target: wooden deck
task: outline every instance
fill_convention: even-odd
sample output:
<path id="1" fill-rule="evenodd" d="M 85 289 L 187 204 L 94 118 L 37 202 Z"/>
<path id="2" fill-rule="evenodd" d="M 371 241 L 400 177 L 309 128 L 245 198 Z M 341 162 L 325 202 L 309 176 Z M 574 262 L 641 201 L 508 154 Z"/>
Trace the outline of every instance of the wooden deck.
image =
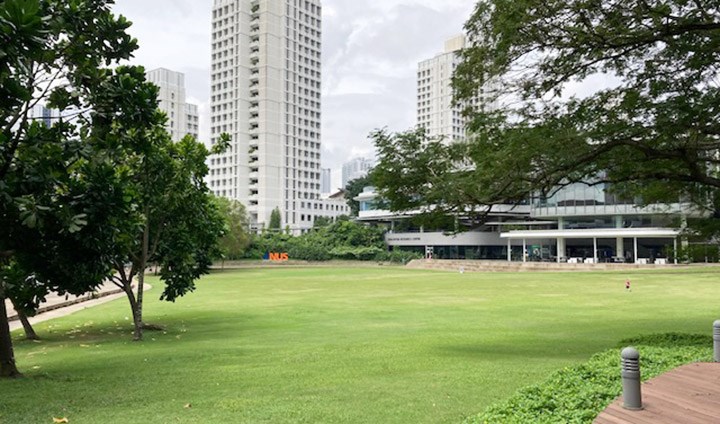
<path id="1" fill-rule="evenodd" d="M 720 423 L 720 363 L 696 363 L 682 366 L 654 378 L 643 383 L 641 387 L 644 410 L 636 411 L 625 410 L 622 406 L 622 397 L 618 398 L 599 415 L 593 422 L 597 424 L 619 424 L 623 423 L 646 424 L 679 423 L 687 424 L 702 423 Z"/>

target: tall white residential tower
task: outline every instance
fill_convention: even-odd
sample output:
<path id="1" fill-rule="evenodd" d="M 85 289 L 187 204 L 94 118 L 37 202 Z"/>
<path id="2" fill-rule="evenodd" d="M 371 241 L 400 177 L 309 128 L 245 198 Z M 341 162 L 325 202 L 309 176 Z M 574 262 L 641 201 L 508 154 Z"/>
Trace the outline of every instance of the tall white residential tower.
<path id="1" fill-rule="evenodd" d="M 466 136 L 466 120 L 462 115 L 462 107 L 453 106 L 453 91 L 451 85 L 454 70 L 461 61 L 460 53 L 467 43 L 464 35 L 459 35 L 445 41 L 445 51 L 430 59 L 418 63 L 417 80 L 417 125 L 425 128 L 431 138 L 443 137 L 451 141 L 457 141 L 464 140 Z M 483 93 L 493 89 L 491 84 L 487 84 L 473 102 L 485 108 L 491 108 L 495 105 L 491 103 L 477 103 L 485 100 Z"/>
<path id="2" fill-rule="evenodd" d="M 231 146 L 224 154 L 211 157 L 208 183 L 215 194 L 237 200 L 246 205 L 251 222 L 259 227 L 267 224 L 274 208 L 281 210 L 282 226 L 288 226 L 296 232 L 311 228 L 314 220 L 323 208 L 320 200 L 321 104 L 321 0 L 214 0 L 212 15 L 211 136 L 213 144 L 223 132 L 231 135 Z"/>
<path id="3" fill-rule="evenodd" d="M 160 109 L 164 111 L 167 115 L 168 121 L 166 126 L 171 135 L 173 140 L 178 141 L 188 134 L 192 135 L 197 139 L 199 135 L 199 117 L 197 105 L 191 104 L 186 102 L 185 78 L 183 73 L 177 72 L 163 68 L 159 68 L 147 72 L 146 74 L 148 81 L 152 82 L 160 88 L 158 97 Z"/>

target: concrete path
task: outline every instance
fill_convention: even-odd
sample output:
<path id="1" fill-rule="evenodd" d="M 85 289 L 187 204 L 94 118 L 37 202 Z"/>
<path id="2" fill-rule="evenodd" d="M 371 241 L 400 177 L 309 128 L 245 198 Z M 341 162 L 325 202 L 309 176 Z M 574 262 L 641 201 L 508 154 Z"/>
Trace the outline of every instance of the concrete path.
<path id="1" fill-rule="evenodd" d="M 31 324 L 35 324 L 59 317 L 68 315 L 80 310 L 106 303 L 119 298 L 125 298 L 126 294 L 118 289 L 118 287 L 111 283 L 106 283 L 98 289 L 95 293 L 81 296 L 61 296 L 53 293 L 47 297 L 46 301 L 40 305 L 40 313 L 33 317 L 28 318 Z M 22 324 L 16 318 L 17 314 L 9 301 L 5 301 L 8 312 L 8 316 L 11 320 L 9 324 L 11 331 L 22 328 Z M 146 283 L 145 290 L 149 290 L 152 287 Z"/>

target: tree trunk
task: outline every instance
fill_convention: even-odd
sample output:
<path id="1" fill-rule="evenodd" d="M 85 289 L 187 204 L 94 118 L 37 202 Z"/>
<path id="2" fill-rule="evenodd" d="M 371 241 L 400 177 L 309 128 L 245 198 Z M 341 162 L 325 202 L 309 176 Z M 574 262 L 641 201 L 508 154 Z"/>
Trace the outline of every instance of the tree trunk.
<path id="1" fill-rule="evenodd" d="M 13 347 L 9 327 L 7 312 L 5 304 L 5 299 L 0 288 L 0 378 L 17 378 L 22 376 L 18 370 L 15 363 Z"/>
<path id="2" fill-rule="evenodd" d="M 136 318 L 136 325 L 134 337 L 134 341 L 141 341 L 143 336 L 142 334 L 143 324 L 142 314 L 143 302 L 144 281 L 145 271 L 147 264 L 149 248 L 149 234 L 150 230 L 149 217 L 149 208 L 146 207 L 145 214 L 146 218 L 146 222 L 143 234 L 142 247 L 142 251 L 140 259 L 138 277 L 138 281 L 137 298 L 135 310 Z"/>
<path id="3" fill-rule="evenodd" d="M 130 304 L 133 317 L 134 333 L 133 340 L 138 341 L 142 340 L 142 322 L 139 315 L 138 310 L 138 304 L 134 294 L 132 290 L 132 285 L 127 282 L 124 286 L 124 290 L 128 298 Z"/>
<path id="4" fill-rule="evenodd" d="M 11 297 L 11 301 L 17 314 L 19 319 L 22 324 L 27 340 L 41 340 L 30 323 L 26 314 L 22 309 L 18 307 L 15 301 Z"/>

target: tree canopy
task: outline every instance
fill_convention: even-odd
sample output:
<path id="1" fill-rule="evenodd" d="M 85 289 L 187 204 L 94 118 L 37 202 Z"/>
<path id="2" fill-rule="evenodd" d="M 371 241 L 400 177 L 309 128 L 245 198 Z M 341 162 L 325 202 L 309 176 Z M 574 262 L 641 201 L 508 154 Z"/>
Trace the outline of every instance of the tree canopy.
<path id="1" fill-rule="evenodd" d="M 390 204 L 398 209 L 417 203 L 442 205 L 449 209 L 461 210 L 469 205 L 524 201 L 533 193 L 547 193 L 572 182 L 610 183 L 617 194 L 650 202 L 675 202 L 682 198 L 714 210 L 720 181 L 717 174 L 720 127 L 720 93 L 716 78 L 720 52 L 720 3 L 716 1 L 656 0 L 601 1 L 589 0 L 484 0 L 479 2 L 466 25 L 469 41 L 453 79 L 457 104 L 466 106 L 470 135 L 468 143 L 446 144 L 424 139 L 420 133 L 393 135 L 380 132 L 375 135 L 386 171 L 381 188 L 384 194 L 403 192 L 403 202 Z M 415 138 L 402 146 L 389 146 L 382 138 L 402 139 Z M 456 182 L 452 190 L 440 181 L 450 173 Z M 393 180 L 390 176 L 413 177 Z"/>
<path id="2" fill-rule="evenodd" d="M 224 259 L 234 260 L 243 258 L 245 253 L 251 242 L 251 235 L 249 232 L 249 220 L 244 205 L 236 200 L 232 200 L 222 197 L 215 197 L 213 199 L 220 214 L 223 218 L 225 223 L 225 231 L 223 236 L 219 241 L 219 247 Z"/>
<path id="3" fill-rule="evenodd" d="M 7 0 L 0 3 L 0 193 L 0 344 L 0 376 L 9 377 L 20 375 L 14 361 L 3 299 L 12 296 L 15 303 L 28 308 L 36 306 L 48 291 L 79 294 L 97 287 L 111 272 L 109 257 L 99 248 L 115 227 L 106 218 L 115 211 L 126 207 L 123 175 L 116 167 L 118 158 L 130 151 L 142 151 L 144 143 L 126 129 L 154 120 L 157 106 L 153 90 L 137 81 L 144 77 L 142 68 L 107 66 L 130 57 L 138 43 L 124 31 L 131 25 L 125 18 L 112 15 L 109 1 Z M 41 105 L 54 109 L 51 125 L 45 125 L 32 114 L 33 108 Z"/>
<path id="4" fill-rule="evenodd" d="M 280 230 L 282 226 L 281 217 L 281 213 L 278 207 L 277 207 L 273 209 L 271 213 L 269 222 L 268 227 L 269 230 L 279 231 Z"/>

